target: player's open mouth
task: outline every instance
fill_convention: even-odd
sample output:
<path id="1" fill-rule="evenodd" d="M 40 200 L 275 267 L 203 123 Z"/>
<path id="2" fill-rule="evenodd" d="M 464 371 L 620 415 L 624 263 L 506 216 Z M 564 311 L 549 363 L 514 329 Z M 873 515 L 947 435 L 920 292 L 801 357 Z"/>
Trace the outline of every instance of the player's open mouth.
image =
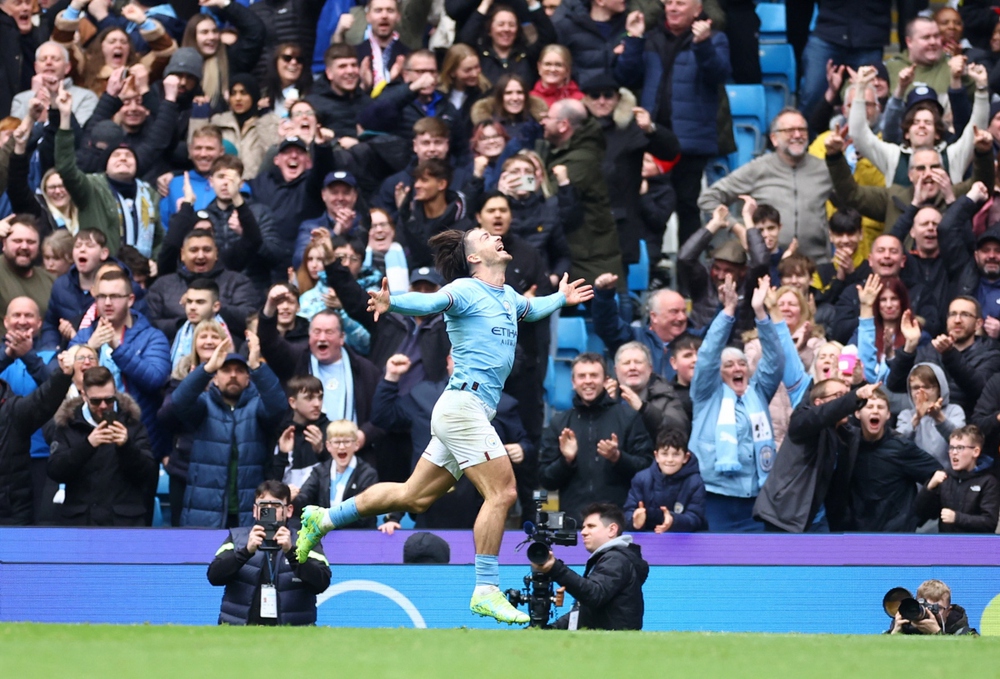
<path id="1" fill-rule="evenodd" d="M 504 251 L 504 247 L 502 241 L 501 241 L 497 243 L 496 250 L 499 251 Z"/>

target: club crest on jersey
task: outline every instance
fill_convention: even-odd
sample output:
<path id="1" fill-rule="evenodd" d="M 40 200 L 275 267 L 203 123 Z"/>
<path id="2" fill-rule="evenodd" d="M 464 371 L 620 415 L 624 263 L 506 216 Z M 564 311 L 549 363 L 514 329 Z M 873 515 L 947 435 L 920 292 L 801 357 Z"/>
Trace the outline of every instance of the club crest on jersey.
<path id="1" fill-rule="evenodd" d="M 502 303 L 506 313 L 511 320 L 513 320 L 513 312 L 510 304 L 507 300 Z"/>
<path id="2" fill-rule="evenodd" d="M 486 445 L 488 449 L 493 449 L 498 448 L 500 444 L 499 440 L 496 435 L 488 434 L 485 439 Z"/>

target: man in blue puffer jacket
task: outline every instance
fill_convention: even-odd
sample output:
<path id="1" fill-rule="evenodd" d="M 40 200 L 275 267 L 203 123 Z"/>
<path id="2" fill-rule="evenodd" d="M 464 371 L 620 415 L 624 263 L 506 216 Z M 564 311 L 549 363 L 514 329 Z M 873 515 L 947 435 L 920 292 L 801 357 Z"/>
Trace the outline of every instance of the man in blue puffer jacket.
<path id="1" fill-rule="evenodd" d="M 265 470 L 271 465 L 271 454 L 266 441 L 288 407 L 285 394 L 272 370 L 261 362 L 259 338 L 248 331 L 249 357 L 231 352 L 232 344 L 228 337 L 219 344 L 209 361 L 197 368 L 177 386 L 172 397 L 176 417 L 194 431 L 180 526 L 196 526 L 220 528 L 246 527 L 254 524 L 253 510 L 256 488 L 265 480 Z"/>
<path id="2" fill-rule="evenodd" d="M 69 345 L 87 344 L 97 352 L 99 364 L 109 369 L 115 378 L 116 388 L 132 397 L 140 406 L 142 413 L 141 419 L 148 432 L 155 458 L 161 459 L 171 452 L 171 437 L 159 427 L 156 416 L 162 399 L 162 391 L 169 378 L 171 368 L 170 345 L 165 335 L 148 321 L 146 317 L 132 309 L 135 299 L 131 281 L 124 271 L 112 270 L 104 273 L 92 289 L 99 316 L 98 321 L 80 330 Z"/>
<path id="3" fill-rule="evenodd" d="M 650 31 L 646 41 L 643 88 L 641 106 L 650 113 L 656 125 L 671 128 L 681 144 L 681 157 L 671 174 L 677 198 L 677 212 L 679 223 L 679 242 L 683 243 L 701 226 L 700 215 L 696 202 L 700 189 L 701 177 L 709 159 L 719 154 L 717 116 L 720 86 L 726 82 L 731 73 L 729 43 L 724 33 L 712 31 L 711 20 L 703 17 L 701 0 L 679 0 L 666 7 L 666 22 L 662 29 Z"/>
<path id="4" fill-rule="evenodd" d="M 763 354 L 756 371 L 751 378 L 746 356 L 741 350 L 724 346 L 733 326 L 738 300 L 735 281 L 728 274 L 719 295 L 724 307 L 711 324 L 700 349 L 690 391 L 694 418 L 690 448 L 697 457 L 706 488 L 706 517 L 713 531 L 730 532 L 762 532 L 764 526 L 752 518 L 754 501 L 774 463 L 776 448 L 768 406 L 782 379 L 785 363 L 778 331 L 765 311 L 764 300 L 770 286 L 769 276 L 762 277 L 751 299 Z"/>

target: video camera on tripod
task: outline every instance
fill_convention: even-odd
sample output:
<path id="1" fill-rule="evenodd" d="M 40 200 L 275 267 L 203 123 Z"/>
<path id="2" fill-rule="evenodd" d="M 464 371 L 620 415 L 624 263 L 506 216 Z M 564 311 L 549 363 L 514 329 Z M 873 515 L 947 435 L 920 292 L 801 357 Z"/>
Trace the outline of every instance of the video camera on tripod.
<path id="1" fill-rule="evenodd" d="M 573 546 L 577 545 L 577 526 L 575 520 L 566 516 L 564 512 L 549 512 L 542 509 L 547 500 L 547 490 L 536 490 L 533 494 L 533 500 L 536 506 L 535 522 L 525 522 L 524 530 L 528 537 L 517 549 L 529 543 L 526 554 L 530 562 L 540 566 L 548 560 L 552 545 Z M 527 603 L 531 627 L 547 628 L 553 613 L 552 607 L 555 602 L 555 594 L 551 579 L 547 573 L 538 572 L 533 570 L 523 578 L 524 586 L 522 590 L 510 589 L 504 593 L 512 605 L 517 606 Z"/>

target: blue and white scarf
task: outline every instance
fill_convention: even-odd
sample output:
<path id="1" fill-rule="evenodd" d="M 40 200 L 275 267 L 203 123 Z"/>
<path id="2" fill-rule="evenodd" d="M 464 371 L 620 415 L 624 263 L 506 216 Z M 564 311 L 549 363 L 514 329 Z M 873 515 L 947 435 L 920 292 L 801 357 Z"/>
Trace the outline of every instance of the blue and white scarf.
<path id="1" fill-rule="evenodd" d="M 716 429 L 716 452 L 715 471 L 722 473 L 741 472 L 743 467 L 739 461 L 739 438 L 736 419 L 736 408 L 738 397 L 728 385 L 722 384 L 723 396 Z M 753 388 L 749 388 L 740 399 L 749 419 L 752 432 L 753 443 L 760 485 L 762 485 L 773 465 L 776 449 L 767 404 L 762 402 Z"/>
<path id="2" fill-rule="evenodd" d="M 192 324 L 190 320 L 185 322 L 178 331 L 171 349 L 171 364 L 173 369 L 176 369 L 181 359 L 192 353 L 192 348 L 195 328 L 197 324 Z M 232 337 L 225 322 L 220 315 L 216 314 L 214 319 L 223 329 L 232 342 Z"/>
<path id="3" fill-rule="evenodd" d="M 324 381 L 323 404 L 323 412 L 331 422 L 339 420 L 349 420 L 357 423 L 354 395 L 353 375 L 349 355 L 346 350 L 341 352 L 341 362 L 343 366 L 343 385 L 335 380 Z M 312 375 L 323 381 L 322 369 L 316 357 L 311 354 L 310 358 Z M 336 362 L 325 367 L 335 366 Z"/>

